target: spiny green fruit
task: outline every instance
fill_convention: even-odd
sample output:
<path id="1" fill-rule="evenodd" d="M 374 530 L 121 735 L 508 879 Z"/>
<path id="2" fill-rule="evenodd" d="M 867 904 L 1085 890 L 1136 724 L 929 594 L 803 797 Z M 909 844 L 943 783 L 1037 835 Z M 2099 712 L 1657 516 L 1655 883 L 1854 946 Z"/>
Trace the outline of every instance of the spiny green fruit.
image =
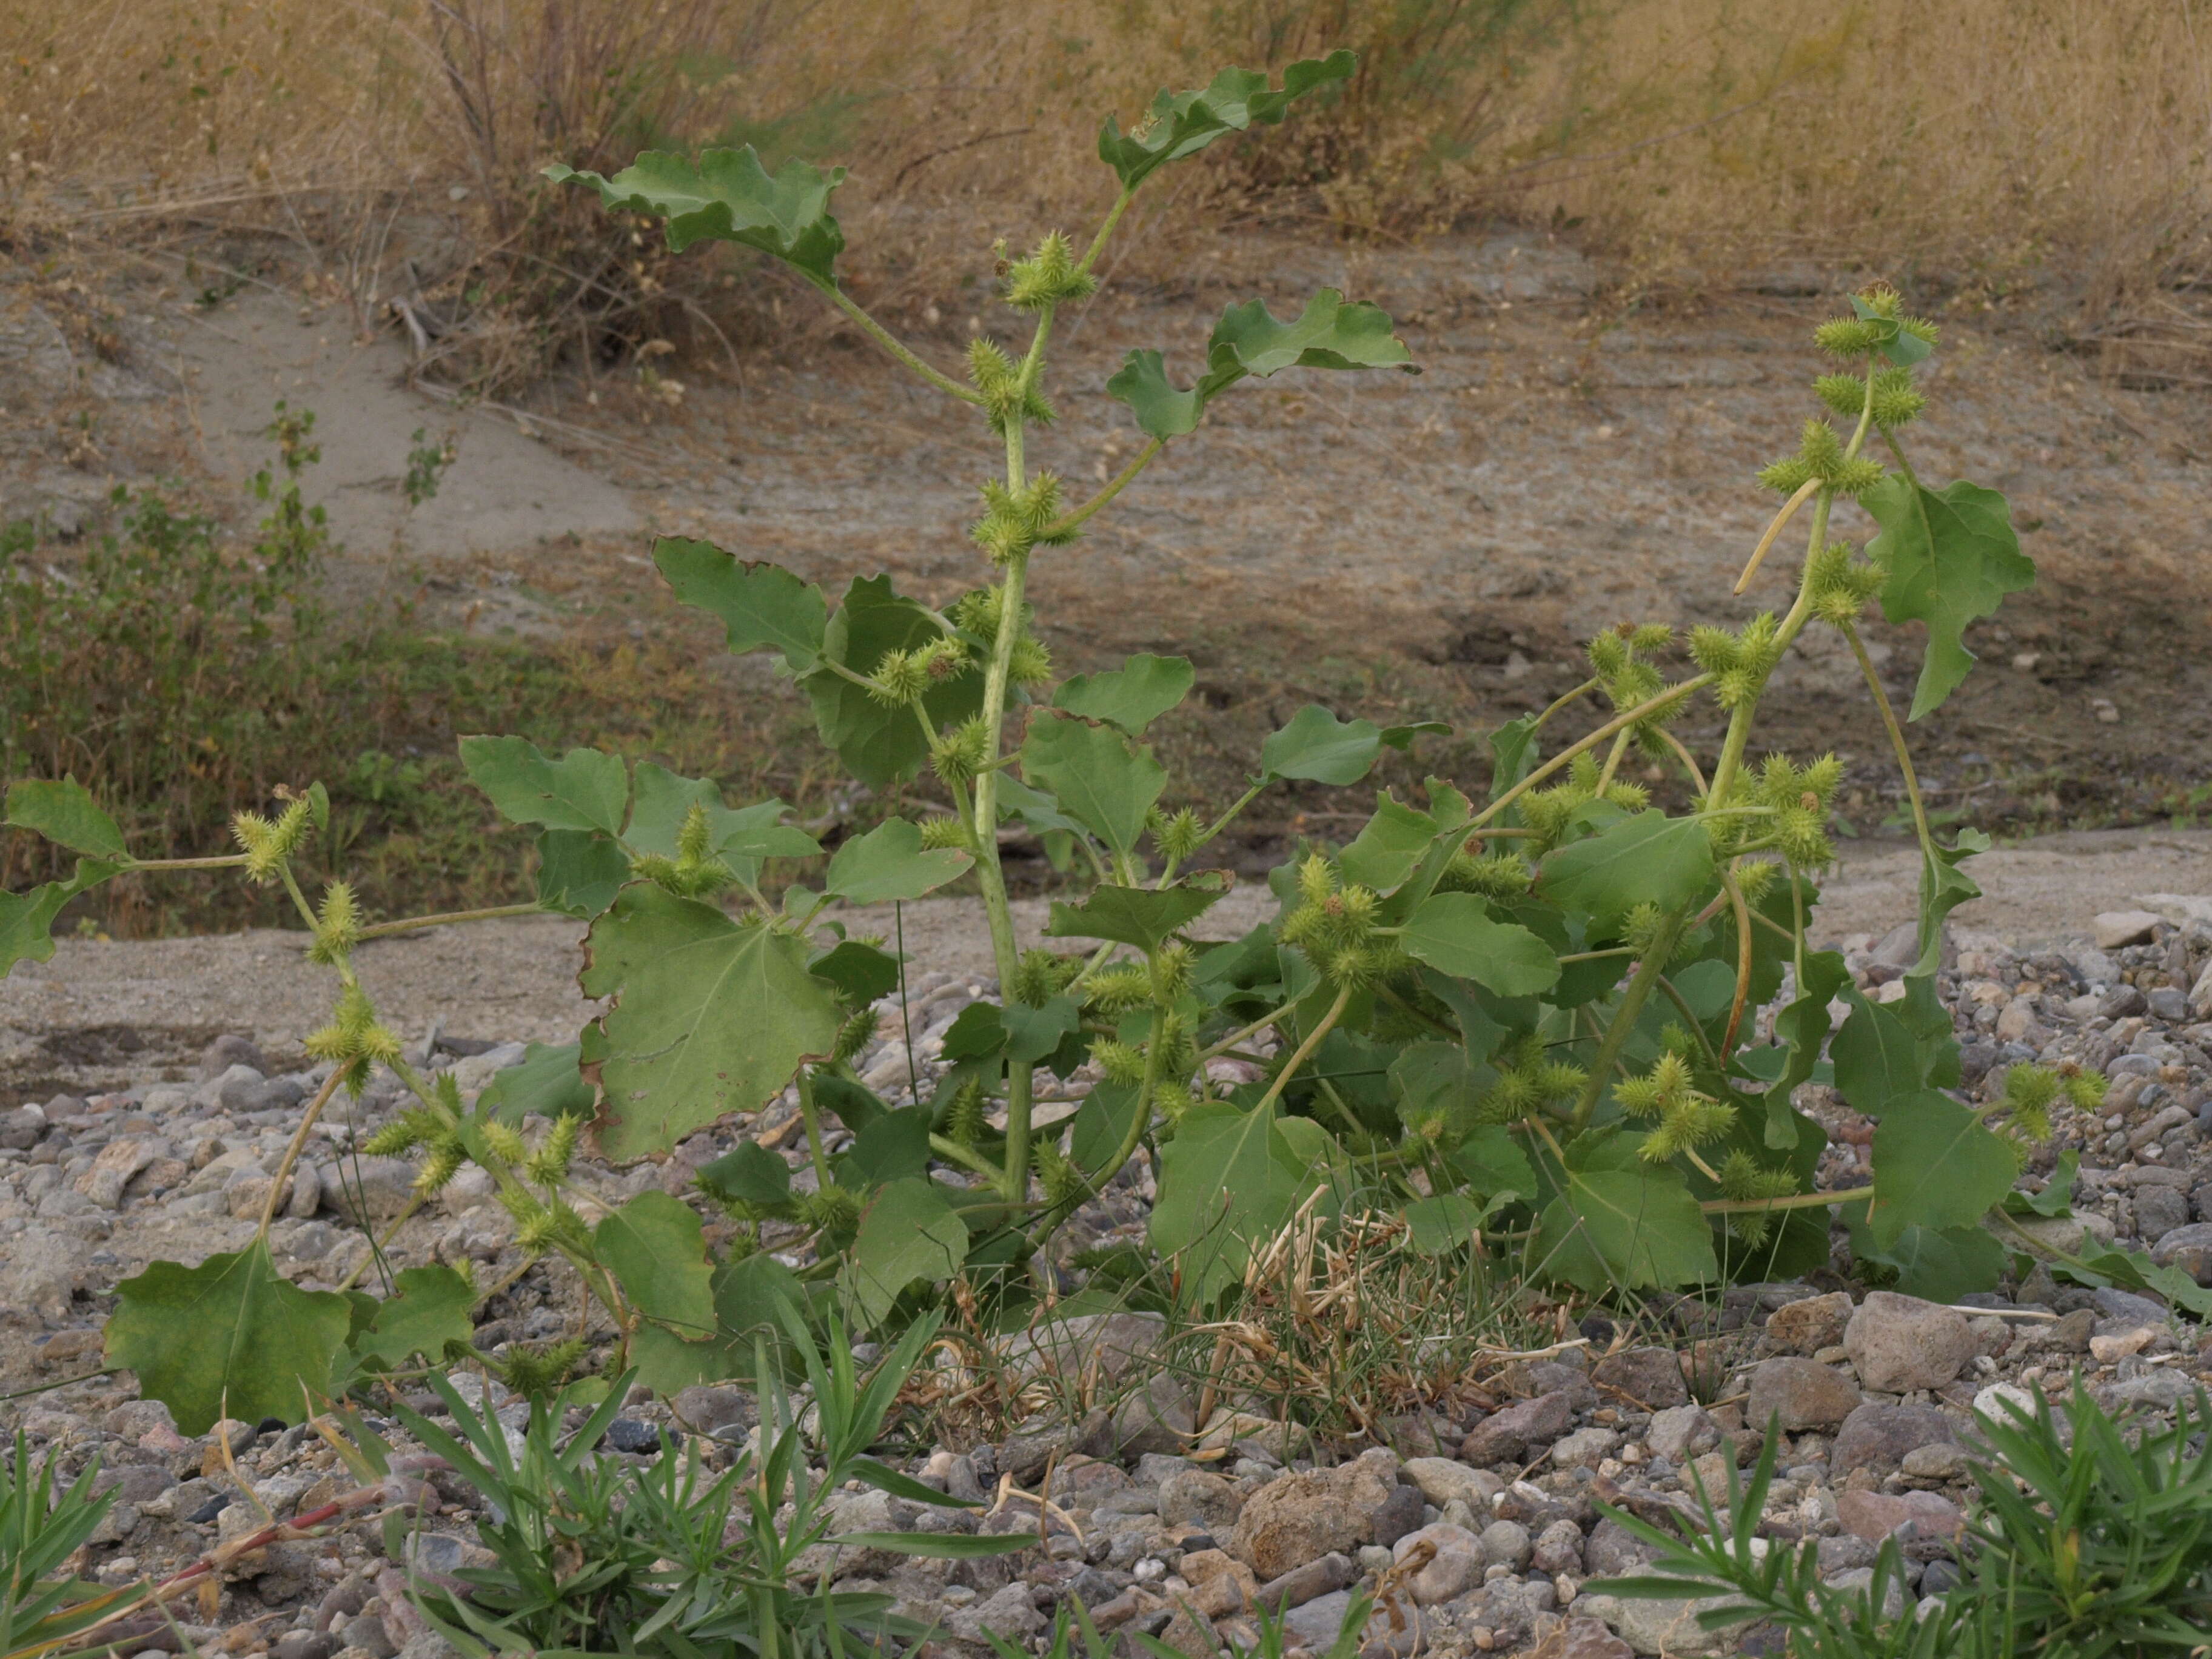
<path id="1" fill-rule="evenodd" d="M 878 1021 L 876 1011 L 871 1006 L 860 1008 L 848 1015 L 841 1024 L 833 1047 L 833 1060 L 841 1063 L 854 1060 L 873 1042 Z"/>
<path id="2" fill-rule="evenodd" d="M 493 1368 L 501 1381 L 514 1393 L 536 1401 L 556 1393 L 581 1362 L 589 1350 L 583 1338 L 568 1338 L 538 1347 L 514 1344 L 503 1358 L 494 1363 Z"/>
<path id="3" fill-rule="evenodd" d="M 1188 945 L 1170 942 L 1160 947 L 1154 954 L 1151 974 L 1152 988 L 1155 997 L 1162 1006 L 1171 1005 L 1189 988 L 1194 968 L 1195 954 Z"/>
<path id="4" fill-rule="evenodd" d="M 949 785 L 964 784 L 977 776 L 991 762 L 992 735 L 987 720 L 981 714 L 972 717 L 939 738 L 931 752 L 931 765 L 937 776 Z"/>
<path id="5" fill-rule="evenodd" d="M 378 1062 L 391 1064 L 399 1060 L 402 1047 L 398 1037 L 377 1021 L 373 1006 L 357 982 L 349 982 L 342 991 L 331 1024 L 307 1036 L 303 1046 L 311 1057 L 332 1063 L 343 1075 L 345 1087 L 357 1096 L 367 1081 L 370 1068 Z"/>
<path id="6" fill-rule="evenodd" d="M 1578 1096 L 1589 1080 L 1586 1070 L 1571 1063 L 1551 1060 L 1542 1038 L 1532 1033 L 1493 1062 L 1499 1069 L 1498 1079 L 1478 1103 L 1475 1115 L 1479 1122 L 1498 1124 L 1516 1122 L 1540 1110 Z"/>
<path id="7" fill-rule="evenodd" d="M 1524 896 L 1534 882 L 1534 869 L 1518 851 L 1510 849 L 1480 854 L 1465 848 L 1453 856 L 1437 884 L 1440 891 L 1468 892 L 1502 901 Z"/>
<path id="8" fill-rule="evenodd" d="M 830 1234 L 848 1231 L 858 1224 L 860 1209 L 858 1195 L 842 1186 L 835 1185 L 796 1195 L 802 1221 L 819 1231 Z"/>
<path id="9" fill-rule="evenodd" d="M 946 1113 L 945 1134 L 957 1145 L 971 1147 L 978 1144 L 988 1127 L 981 1079 L 970 1076 L 957 1088 Z"/>
<path id="10" fill-rule="evenodd" d="M 258 813 L 244 811 L 233 817 L 233 836 L 247 856 L 244 871 L 248 879 L 260 885 L 276 878 L 280 866 L 303 845 L 311 830 L 311 805 L 304 799 L 292 800 L 273 823 Z"/>
<path id="11" fill-rule="evenodd" d="M 1086 985 L 1085 1006 L 1103 1015 L 1115 1016 L 1151 1002 L 1154 997 L 1151 974 L 1140 964 L 1120 963 L 1102 969 L 1091 975 Z"/>
<path id="12" fill-rule="evenodd" d="M 556 1121 L 550 1133 L 524 1165 L 526 1178 L 540 1186 L 552 1188 L 566 1178 L 578 1146 L 583 1119 L 580 1115 L 567 1113 Z"/>
<path id="13" fill-rule="evenodd" d="M 1878 371 L 1874 381 L 1872 412 L 1875 426 L 1887 431 L 1917 419 L 1925 408 L 1926 398 L 1915 386 L 1911 368 L 1899 365 Z"/>
<path id="14" fill-rule="evenodd" d="M 1018 960 L 1012 991 L 1016 1000 L 1032 1007 L 1040 1007 L 1066 989 L 1081 974 L 1086 959 L 1079 955 L 1061 955 L 1040 948 L 1024 951 Z"/>
<path id="15" fill-rule="evenodd" d="M 1718 1184 L 1723 1196 L 1741 1202 L 1789 1197 L 1798 1190 L 1796 1177 L 1790 1170 L 1764 1170 L 1744 1150 L 1732 1152 L 1718 1170 Z M 1745 1244 L 1756 1246 L 1764 1240 L 1776 1218 L 1773 1212 L 1756 1211 L 1735 1213 L 1729 1218 L 1731 1230 Z"/>
<path id="16" fill-rule="evenodd" d="M 906 649 L 894 649 L 885 653 L 873 669 L 867 695 L 879 703 L 895 708 L 919 701 L 932 684 L 927 664 L 917 660 L 915 653 Z"/>
<path id="17" fill-rule="evenodd" d="M 1031 312 L 1089 296 L 1097 289 L 1097 277 L 1078 269 L 1071 245 L 1062 234 L 1055 230 L 1047 234 L 1030 258 L 1013 263 L 1007 273 L 1005 298 L 1014 308 Z"/>
<path id="18" fill-rule="evenodd" d="M 923 819 L 920 824 L 924 850 L 956 850 L 973 851 L 972 839 L 965 826 L 957 818 L 945 816 L 936 816 Z"/>
<path id="19" fill-rule="evenodd" d="M 1092 1058 L 1108 1080 L 1121 1086 L 1132 1086 L 1141 1081 L 1145 1068 L 1145 1055 L 1134 1046 L 1114 1038 L 1102 1036 L 1094 1040 L 1091 1048 Z"/>
<path id="20" fill-rule="evenodd" d="M 352 888 L 343 881 L 332 881 L 326 885 L 308 956 L 311 961 L 325 965 L 337 965 L 349 955 L 360 938 L 362 922 Z"/>
<path id="21" fill-rule="evenodd" d="M 1036 1171 L 1048 1206 L 1071 1209 L 1088 1197 L 1088 1186 L 1082 1171 L 1050 1141 L 1039 1141 L 1033 1149 Z"/>
<path id="22" fill-rule="evenodd" d="M 1887 572 L 1877 563 L 1857 560 L 1856 549 L 1846 541 L 1829 542 L 1808 561 L 1806 584 L 1812 611 L 1820 620 L 1839 629 L 1853 624 L 1884 585 Z"/>
<path id="23" fill-rule="evenodd" d="M 1027 688 L 1049 684 L 1055 677 L 1049 650 L 1032 635 L 1025 633 L 1018 638 L 1009 656 L 1008 678 L 1013 684 Z"/>
<path id="24" fill-rule="evenodd" d="M 1634 1117 L 1656 1120 L 1638 1152 L 1641 1158 L 1650 1163 L 1664 1162 L 1681 1152 L 1723 1138 L 1733 1125 L 1736 1109 L 1696 1089 L 1689 1061 L 1680 1054 L 1667 1052 L 1642 1077 L 1620 1079 L 1613 1085 L 1613 1098 L 1626 1114 Z"/>
<path id="25" fill-rule="evenodd" d="M 991 429 L 1003 436 L 1017 412 L 1027 422 L 1048 426 L 1056 419 L 1056 411 L 1037 388 L 1035 376 L 1025 389 L 1022 385 L 1018 368 L 994 343 L 979 335 L 969 343 L 969 380 L 981 396 Z"/>
<path id="26" fill-rule="evenodd" d="M 1206 823 L 1195 811 L 1186 806 L 1170 815 L 1159 815 L 1156 823 L 1147 823 L 1158 848 L 1165 858 L 1179 863 L 1194 854 L 1206 842 Z"/>

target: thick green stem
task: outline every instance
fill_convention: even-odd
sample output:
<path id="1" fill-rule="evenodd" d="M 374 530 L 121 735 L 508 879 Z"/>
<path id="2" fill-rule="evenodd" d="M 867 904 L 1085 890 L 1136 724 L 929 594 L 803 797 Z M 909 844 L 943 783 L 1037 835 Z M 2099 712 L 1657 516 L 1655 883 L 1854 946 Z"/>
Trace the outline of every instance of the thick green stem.
<path id="1" fill-rule="evenodd" d="M 1681 916 L 1668 916 L 1659 925 L 1628 984 L 1589 1069 L 1589 1079 L 1571 1119 L 1571 1128 L 1577 1134 L 1588 1128 L 1615 1066 L 1649 996 L 1663 973 L 1664 966 L 1680 928 Z"/>
<path id="2" fill-rule="evenodd" d="M 1091 243 L 1075 269 L 1080 273 L 1089 273 L 1113 231 L 1133 198 L 1133 189 L 1124 189 L 1103 222 Z"/>
<path id="3" fill-rule="evenodd" d="M 1165 447 L 1165 441 L 1153 438 L 1121 472 L 1087 502 L 1053 522 L 1042 534 L 1044 539 L 1055 540 L 1081 526 L 1118 495 Z"/>
<path id="4" fill-rule="evenodd" d="M 1840 1205 L 1874 1198 L 1876 1189 L 1873 1185 L 1845 1190 L 1805 1193 L 1773 1198 L 1706 1200 L 1700 1203 L 1701 1212 L 1708 1216 L 1777 1212 Z"/>
<path id="5" fill-rule="evenodd" d="M 1255 1109 L 1267 1112 L 1279 1100 L 1293 1075 L 1311 1055 L 1329 1030 L 1333 1029 L 1347 1007 L 1352 994 L 1352 987 L 1347 985 L 1342 988 L 1320 1021 L 1284 1064 Z"/>
<path id="6" fill-rule="evenodd" d="M 460 911 L 424 915 L 386 922 L 365 927 L 356 936 L 357 940 L 364 940 L 441 926 L 545 913 L 545 906 L 532 902 Z"/>
<path id="7" fill-rule="evenodd" d="M 979 404 L 984 400 L 977 391 L 951 379 L 923 361 L 888 331 L 833 283 L 818 284 L 826 296 L 889 355 L 939 391 L 966 403 Z"/>

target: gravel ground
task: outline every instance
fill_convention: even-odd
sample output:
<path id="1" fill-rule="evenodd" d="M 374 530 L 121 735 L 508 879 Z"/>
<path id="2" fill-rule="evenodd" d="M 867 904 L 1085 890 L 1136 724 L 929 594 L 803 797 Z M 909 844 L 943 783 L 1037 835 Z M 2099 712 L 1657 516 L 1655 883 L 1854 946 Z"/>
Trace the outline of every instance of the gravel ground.
<path id="1" fill-rule="evenodd" d="M 1814 1537 L 1832 1582 L 1862 1580 L 1879 1540 L 1904 1529 L 1918 1595 L 1952 1581 L 1972 1413 L 2037 1382 L 2056 1389 L 2078 1370 L 2107 1404 L 2166 1412 L 2212 1369 L 2207 1333 L 2148 1297 L 2066 1285 L 2045 1269 L 1956 1309 L 1855 1286 L 1841 1274 L 1729 1290 L 1714 1303 L 1655 1298 L 1635 1322 L 1593 1317 L 1562 1345 L 1473 1364 L 1450 1407 L 1389 1419 L 1381 1444 L 1317 1444 L 1225 1399 L 1202 1424 L 1192 1389 L 1146 1364 L 1167 1335 L 1152 1315 L 1094 1316 L 1025 1349 L 1028 1363 L 1101 1379 L 1097 1408 L 917 1451 L 908 1465 L 928 1483 L 985 1503 L 950 1524 L 1041 1532 L 1040 1548 L 981 1563 L 904 1562 L 882 1555 L 822 1564 L 844 1583 L 878 1583 L 957 1654 L 983 1659 L 982 1632 L 1034 1639 L 1060 1601 L 1079 1595 L 1108 1626 L 1144 1629 L 1197 1652 L 1205 1633 L 1250 1639 L 1255 1607 L 1282 1607 L 1300 1644 L 1325 1647 L 1354 1589 L 1382 1587 L 1403 1618 L 1368 1635 L 1398 1651 L 1534 1653 L 1553 1659 L 1767 1650 L 1764 1633 L 1706 1638 L 1680 1604 L 1619 1601 L 1583 1584 L 1635 1567 L 1642 1548 L 1595 1507 L 1601 1500 L 1663 1519 L 1757 1443 L 1751 1428 L 1778 1412 L 1789 1436 L 1761 1530 L 1778 1541 Z M 2019 1061 L 2078 1062 L 2112 1080 L 2099 1115 L 2065 1112 L 2022 1184 L 2039 1188 L 2062 1149 L 2080 1154 L 2073 1221 L 2032 1222 L 2060 1249 L 2112 1239 L 2212 1282 L 2212 901 L 2166 898 L 2017 945 L 1965 928 L 1941 983 L 1965 1045 L 1967 1092 L 1988 1096 Z M 0 1387 L 21 1389 L 92 1368 L 113 1285 L 157 1255 L 191 1261 L 246 1241 L 313 1071 L 289 1072 L 239 1030 L 210 1042 L 185 1082 L 146 1075 L 94 1094 L 60 1094 L 0 1115 Z M 124 1376 L 74 1382 L 9 1404 L 4 1415 L 74 1468 L 96 1453 L 122 1496 L 84 1566 L 106 1583 L 176 1569 L 252 1525 L 240 1484 L 277 1516 L 313 1508 L 350 1484 L 326 1447 L 298 1431 L 238 1424 L 188 1438 Z M 311 1659 L 446 1659 L 411 1610 L 375 1528 L 357 1526 L 240 1558 L 205 1619 L 232 1651 Z M 311 1288 L 340 1283 L 368 1250 L 358 1224 L 398 1213 L 412 1170 L 347 1152 L 397 1101 L 386 1078 L 321 1129 L 271 1238 L 281 1267 Z M 529 973 L 503 963 L 419 1006 L 426 1019 L 462 1005 L 477 1030 L 424 1048 L 466 1092 L 520 1056 L 520 1039 L 565 1035 L 576 1010 L 535 997 Z M 395 1263 L 471 1261 L 494 1283 L 522 1267 L 506 1216 L 464 1176 L 398 1234 Z M 665 1165 L 579 1165 L 581 1183 L 611 1206 L 653 1185 L 683 1191 L 695 1166 L 749 1136 L 781 1149 L 805 1185 L 792 1107 L 786 1101 L 687 1139 Z M 616 1443 L 648 1446 L 652 1425 L 672 1421 L 725 1463 L 752 1419 L 744 1395 L 708 1388 L 665 1404 L 635 1397 Z M 477 1340 L 486 1347 L 564 1334 L 574 1304 L 536 1267 L 483 1306 Z M 422 1461 L 407 1492 L 439 1539 L 422 1547 L 438 1567 L 476 1560 L 469 1490 Z M 953 1018 L 991 984 L 933 966 L 909 981 L 914 1056 L 927 1072 Z M 1079 1218 L 1085 1241 L 1138 1237 L 1152 1192 L 1141 1159 Z M 1871 1127 L 1817 1089 L 1806 1100 L 1834 1139 L 1822 1182 L 1852 1185 Z M 1900 974 L 1899 940 L 1865 928 L 1840 938 L 1859 982 L 1880 999 Z M 850 1529 L 915 1527 L 927 1511 L 872 1492 L 840 1498 Z M 892 1095 L 903 1091 L 908 1046 L 890 1007 L 883 1041 L 858 1064 Z M 459 968 L 459 945 L 434 939 L 405 948 L 427 954 L 424 990 Z M 2108 872 L 2065 849 L 2009 855 Z M 546 928 L 510 935 L 551 957 L 560 935 Z M 2154 862 L 2185 854 L 2149 841 L 2129 854 Z M 210 986 L 195 1018 L 234 1010 Z"/>

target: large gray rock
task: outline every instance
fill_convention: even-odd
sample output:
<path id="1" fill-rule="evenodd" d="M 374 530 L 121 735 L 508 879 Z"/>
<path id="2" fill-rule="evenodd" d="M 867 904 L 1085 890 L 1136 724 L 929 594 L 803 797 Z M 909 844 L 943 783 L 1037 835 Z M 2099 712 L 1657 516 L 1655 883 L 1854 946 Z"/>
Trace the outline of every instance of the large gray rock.
<path id="1" fill-rule="evenodd" d="M 1492 1471 L 1450 1459 L 1432 1457 L 1408 1459 L 1402 1467 L 1402 1476 L 1418 1487 L 1428 1502 L 1441 1509 L 1456 1498 L 1478 1512 L 1487 1512 L 1491 1499 L 1504 1489 L 1507 1483 Z"/>
<path id="2" fill-rule="evenodd" d="M 415 1167 L 403 1158 L 376 1156 L 344 1158 L 319 1171 L 320 1191 L 330 1207 L 356 1226 L 386 1223 L 398 1217 L 414 1199 Z"/>
<path id="3" fill-rule="evenodd" d="M 1764 1360 L 1752 1370 L 1745 1412 L 1747 1424 L 1756 1431 L 1764 1431 L 1770 1420 L 1778 1420 L 1784 1431 L 1831 1428 L 1844 1422 L 1861 1404 L 1859 1389 L 1833 1368 L 1809 1358 L 1790 1357 Z"/>
<path id="4" fill-rule="evenodd" d="M 1177 1376 L 1160 1370 L 1121 1401 L 1115 1409 L 1111 1434 L 1119 1455 L 1132 1459 L 1148 1455 L 1178 1455 L 1188 1449 L 1195 1435 L 1194 1408 L 1188 1386 Z"/>
<path id="5" fill-rule="evenodd" d="M 1907 1454 L 1925 1445 L 1956 1443 L 1956 1431 L 1949 1416 L 1935 1407 L 1869 1403 L 1860 1406 L 1846 1418 L 1830 1452 L 1830 1479 L 1839 1483 L 1852 1471 L 1863 1468 L 1884 1474 L 1898 1469 Z"/>
<path id="6" fill-rule="evenodd" d="M 1547 1445 L 1566 1431 L 1573 1415 L 1571 1395 L 1563 1390 L 1516 1403 L 1484 1419 L 1471 1431 L 1461 1446 L 1461 1459 L 1471 1464 L 1480 1465 L 1524 1459 L 1534 1446 Z"/>
<path id="7" fill-rule="evenodd" d="M 83 1287 L 90 1247 L 70 1231 L 33 1224 L 9 1240 L 0 1252 L 0 1310 L 19 1313 L 27 1310 L 51 1322 L 58 1323 L 69 1317 L 73 1293 Z"/>
<path id="8" fill-rule="evenodd" d="M 1965 1316 L 1942 1305 L 1889 1292 L 1871 1292 L 1853 1315 L 1846 1328 L 1844 1344 L 1864 1387 L 1893 1393 L 1938 1388 L 1954 1380 L 1976 1354 L 1976 1340 Z"/>
<path id="9" fill-rule="evenodd" d="M 1158 1314 L 1137 1310 L 1088 1315 L 1042 1322 L 1010 1340 L 1004 1352 L 1008 1369 L 1018 1378 L 1048 1370 L 1072 1382 L 1093 1377 L 1113 1383 L 1156 1356 L 1165 1334 L 1166 1321 Z"/>
<path id="10" fill-rule="evenodd" d="M 1172 1529 L 1196 1522 L 1217 1536 L 1233 1523 L 1244 1505 L 1244 1494 L 1236 1484 L 1218 1475 L 1194 1468 L 1170 1475 L 1159 1486 L 1158 1512 L 1162 1524 Z"/>

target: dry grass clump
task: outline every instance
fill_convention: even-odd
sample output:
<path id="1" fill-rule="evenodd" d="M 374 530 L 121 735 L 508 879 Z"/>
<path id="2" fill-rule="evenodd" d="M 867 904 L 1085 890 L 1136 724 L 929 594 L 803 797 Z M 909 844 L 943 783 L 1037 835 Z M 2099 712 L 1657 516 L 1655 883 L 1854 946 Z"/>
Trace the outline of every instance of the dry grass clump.
<path id="1" fill-rule="evenodd" d="M 404 321 L 432 374 L 489 392 L 526 382 L 561 356 L 590 364 L 686 337 L 726 345 L 753 322 L 774 281 L 733 260 L 665 261 L 647 236 L 537 179 L 548 160 L 605 168 L 644 147 L 740 143 L 851 164 L 842 210 L 857 250 L 847 267 L 867 301 L 895 311 L 942 293 L 945 258 L 979 276 L 991 239 L 1087 217 L 1109 194 L 1091 146 L 1100 112 L 1134 116 L 1159 84 L 1188 85 L 1226 61 L 1270 66 L 1347 44 L 1364 54 L 1358 77 L 1260 143 L 1218 147 L 1150 204 L 1155 224 L 1193 222 L 1194 207 L 1324 218 L 1347 234 L 1395 240 L 1496 213 L 1572 225 L 1647 283 L 1724 282 L 1747 268 L 1858 262 L 2005 291 L 2069 272 L 2081 343 L 2172 359 L 2207 343 L 2183 305 L 2212 277 L 2212 20 L 2198 0 L 1929 0 L 1917 5 L 1807 0 L 1236 0 L 1200 9 L 1164 0 L 91 0 L 64 13 L 20 5 L 0 17 L 0 71 L 9 78 L 0 225 L 12 239 L 129 235 L 213 223 L 283 233 L 369 317 Z M 1188 250 L 1158 231 L 1130 239 L 1138 264 L 1172 264 Z"/>

